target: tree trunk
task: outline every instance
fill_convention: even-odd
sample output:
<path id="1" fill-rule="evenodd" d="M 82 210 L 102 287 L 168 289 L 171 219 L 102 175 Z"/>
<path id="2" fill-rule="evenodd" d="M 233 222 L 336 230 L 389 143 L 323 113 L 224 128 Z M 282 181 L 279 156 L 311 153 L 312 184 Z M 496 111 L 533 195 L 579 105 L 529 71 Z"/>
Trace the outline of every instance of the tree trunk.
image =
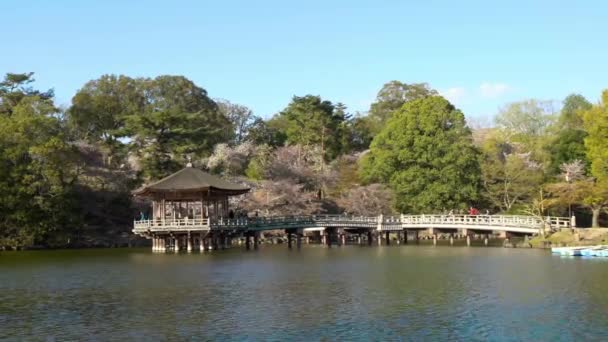
<path id="1" fill-rule="evenodd" d="M 592 208 L 592 228 L 599 228 L 599 222 L 600 208 Z"/>

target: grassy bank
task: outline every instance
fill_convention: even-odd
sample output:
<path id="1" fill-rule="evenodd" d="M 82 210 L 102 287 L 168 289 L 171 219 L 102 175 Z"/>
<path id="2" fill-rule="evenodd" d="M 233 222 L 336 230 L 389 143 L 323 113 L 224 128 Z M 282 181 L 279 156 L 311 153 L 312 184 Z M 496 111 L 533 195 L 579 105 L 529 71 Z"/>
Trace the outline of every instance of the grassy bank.
<path id="1" fill-rule="evenodd" d="M 608 228 L 580 228 L 578 229 L 566 229 L 558 231 L 544 237 L 538 236 L 530 240 L 530 244 L 535 248 L 565 247 L 570 246 L 584 246 L 608 244 Z"/>

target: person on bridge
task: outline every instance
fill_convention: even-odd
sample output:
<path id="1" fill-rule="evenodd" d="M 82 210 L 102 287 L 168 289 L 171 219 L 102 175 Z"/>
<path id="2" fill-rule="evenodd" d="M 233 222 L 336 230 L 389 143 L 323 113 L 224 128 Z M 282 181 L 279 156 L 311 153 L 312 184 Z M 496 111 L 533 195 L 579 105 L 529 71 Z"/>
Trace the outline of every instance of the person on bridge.
<path id="1" fill-rule="evenodd" d="M 470 207 L 469 211 L 469 215 L 474 216 L 479 215 L 479 210 L 473 207 Z"/>

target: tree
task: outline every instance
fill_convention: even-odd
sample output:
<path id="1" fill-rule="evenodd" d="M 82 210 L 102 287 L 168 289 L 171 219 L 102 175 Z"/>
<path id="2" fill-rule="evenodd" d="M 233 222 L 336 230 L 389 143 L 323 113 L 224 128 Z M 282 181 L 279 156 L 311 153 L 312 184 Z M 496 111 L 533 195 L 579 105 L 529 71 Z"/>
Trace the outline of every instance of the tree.
<path id="1" fill-rule="evenodd" d="M 517 204 L 522 204 L 533 197 L 534 193 L 540 186 L 543 180 L 543 175 L 541 167 L 529 159 L 529 154 L 508 153 L 504 152 L 497 155 L 490 153 L 485 153 L 482 168 L 484 195 L 492 205 L 505 212 L 510 211 Z"/>
<path id="2" fill-rule="evenodd" d="M 584 125 L 582 117 L 583 112 L 592 108 L 592 104 L 583 96 L 579 94 L 570 94 L 564 99 L 558 123 L 560 129 L 570 129 L 579 130 L 584 128 Z"/>
<path id="3" fill-rule="evenodd" d="M 220 112 L 216 103 L 207 96 L 207 92 L 183 76 L 160 76 L 154 79 L 147 79 L 143 81 L 143 89 L 146 99 L 142 112 L 130 115 L 126 118 L 125 127 L 128 137 L 132 140 L 130 149 L 141 158 L 146 176 L 153 178 L 160 178 L 176 171 L 183 164 L 187 155 L 192 155 L 200 157 L 210 154 L 215 144 L 228 141 L 231 125 L 228 119 Z"/>
<path id="4" fill-rule="evenodd" d="M 63 123 L 59 118 L 58 111 L 48 93 L 41 93 L 24 86 L 31 82 L 31 73 L 20 78 L 11 73 L 9 77 L 15 83 L 3 89 L 2 106 L 4 115 L 0 115 L 0 166 L 0 192 L 0 242 L 15 246 L 50 245 L 64 245 L 71 235 L 79 228 L 82 217 L 78 213 L 78 205 L 75 187 L 81 169 L 75 150 L 66 137 Z"/>
<path id="5" fill-rule="evenodd" d="M 232 147 L 225 143 L 217 144 L 214 149 L 213 153 L 208 159 L 207 157 L 206 167 L 214 173 L 230 176 L 243 175 L 251 159 L 256 154 L 256 146 L 249 142 L 244 142 L 242 144 Z"/>
<path id="6" fill-rule="evenodd" d="M 35 81 L 33 77 L 34 73 L 30 72 L 28 73 L 7 73 L 1 83 L 0 81 L 0 116 L 11 116 L 14 108 L 25 98 L 30 97 L 35 97 L 39 102 L 43 102 L 47 104 L 52 103 L 52 99 L 54 95 L 53 89 L 43 92 L 34 89 L 29 85 Z"/>
<path id="7" fill-rule="evenodd" d="M 340 104 L 336 105 L 326 100 L 322 100 L 319 96 L 307 95 L 302 97 L 294 96 L 292 100 L 289 104 L 278 116 L 276 121 L 279 127 L 283 126 L 286 136 L 286 143 L 293 145 L 298 145 L 306 147 L 311 146 L 319 146 L 321 154 L 324 159 L 331 160 L 335 158 L 341 151 L 342 147 L 342 125 L 347 119 L 344 106 Z"/>
<path id="8" fill-rule="evenodd" d="M 237 145 L 243 143 L 247 137 L 250 130 L 258 118 L 253 113 L 250 109 L 242 105 L 232 103 L 228 100 L 216 100 L 220 111 L 225 116 L 226 116 L 233 126 L 233 143 Z"/>
<path id="9" fill-rule="evenodd" d="M 257 145 L 267 145 L 273 147 L 285 146 L 284 145 L 287 138 L 284 130 L 276 126 L 282 126 L 284 120 L 277 120 L 278 118 L 274 118 L 268 122 L 264 121 L 262 118 L 256 117 L 252 123 L 248 131 L 247 140 L 252 142 Z"/>
<path id="10" fill-rule="evenodd" d="M 583 195 L 583 203 L 589 207 L 592 211 L 593 217 L 593 227 L 599 227 L 599 217 L 601 210 L 608 206 L 608 90 L 603 90 L 601 102 L 582 113 L 583 124 L 588 134 L 584 141 L 587 152 L 587 157 L 591 164 L 591 173 L 594 178 L 584 182 L 580 188 Z"/>
<path id="11" fill-rule="evenodd" d="M 378 93 L 375 102 L 371 105 L 369 113 L 369 123 L 373 134 L 377 134 L 392 115 L 396 111 L 402 107 L 406 103 L 418 99 L 438 95 L 437 91 L 430 88 L 427 83 L 415 83 L 409 84 L 394 80 L 384 84 Z"/>
<path id="12" fill-rule="evenodd" d="M 585 165 L 580 160 L 576 160 L 570 163 L 563 163 L 560 168 L 561 169 L 560 182 L 549 184 L 545 187 L 552 196 L 550 200 L 550 205 L 555 206 L 567 206 L 569 218 L 572 216 L 572 205 L 582 203 L 583 198 L 579 188 L 581 181 L 586 180 L 585 173 Z"/>
<path id="13" fill-rule="evenodd" d="M 498 128 L 504 132 L 509 143 L 520 145 L 520 149 L 525 152 L 532 152 L 531 158 L 542 163 L 545 167 L 549 157 L 546 151 L 545 147 L 548 143 L 547 134 L 546 134 L 554 119 L 554 114 L 552 102 L 532 100 L 511 103 L 501 110 L 495 120 Z"/>
<path id="14" fill-rule="evenodd" d="M 445 99 L 439 96 L 433 96 L 408 102 L 388 120 L 387 126 L 375 137 L 368 154 L 362 159 L 362 177 L 367 183 L 378 182 L 386 184 L 395 192 L 397 209 L 405 213 L 418 213 L 451 208 L 465 208 L 477 200 L 480 183 L 480 169 L 478 161 L 478 152 L 472 144 L 471 130 L 466 125 L 464 115 Z"/>
<path id="15" fill-rule="evenodd" d="M 608 181 L 608 90 L 605 90 L 602 95 L 602 99 L 600 103 L 583 112 L 582 116 L 584 127 L 589 134 L 585 139 L 585 146 L 587 150 L 587 156 L 591 164 L 591 174 L 599 181 Z"/>
<path id="16" fill-rule="evenodd" d="M 104 75 L 98 79 L 87 82 L 76 94 L 72 99 L 72 105 L 67 112 L 70 125 L 74 127 L 79 137 L 91 143 L 100 143 L 108 149 L 107 165 L 111 165 L 121 159 L 124 145 L 119 139 L 125 135 L 125 126 L 126 120 L 129 116 L 138 115 L 143 112 L 146 96 L 143 89 L 145 79 L 135 79 L 122 75 Z"/>
<path id="17" fill-rule="evenodd" d="M 343 208 L 345 212 L 352 215 L 369 216 L 376 216 L 380 214 L 389 215 L 395 213 L 391 207 L 393 200 L 393 193 L 382 184 L 370 184 L 370 185 L 354 187 L 350 189 L 340 197 L 337 200 L 338 205 Z"/>
<path id="18" fill-rule="evenodd" d="M 548 145 L 548 150 L 551 156 L 551 161 L 549 167 L 549 172 L 553 174 L 558 174 L 560 170 L 560 166 L 565 163 L 569 163 L 576 160 L 582 161 L 585 165 L 589 165 L 584 144 L 584 140 L 588 133 L 584 129 L 582 118 L 582 114 L 585 110 L 589 110 L 592 105 L 583 96 L 576 94 L 571 94 L 563 101 L 563 105 L 560 116 L 555 125 L 555 136 L 551 144 Z"/>

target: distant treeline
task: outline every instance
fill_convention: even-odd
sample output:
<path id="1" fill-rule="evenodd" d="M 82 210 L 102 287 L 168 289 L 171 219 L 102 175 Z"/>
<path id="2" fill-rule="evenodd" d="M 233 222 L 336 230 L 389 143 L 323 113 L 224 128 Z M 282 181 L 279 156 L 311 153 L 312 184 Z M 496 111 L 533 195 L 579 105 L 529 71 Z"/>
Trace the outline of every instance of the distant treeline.
<path id="1" fill-rule="evenodd" d="M 473 206 L 497 212 L 539 215 L 589 215 L 597 226 L 602 212 L 608 205 L 608 91 L 595 106 L 580 95 L 568 95 L 558 112 L 549 101 L 527 100 L 506 105 L 497 115 L 494 128 L 470 129 L 463 113 L 426 84 L 407 84 L 394 80 L 384 85 L 367 113 L 350 113 L 346 106 L 314 95 L 294 96 L 286 108 L 264 120 L 245 106 L 210 97 L 207 91 L 183 76 L 161 76 L 154 78 L 133 78 L 122 75 L 106 75 L 86 83 L 72 99 L 70 107 L 60 108 L 55 104 L 53 91 L 36 90 L 32 73 L 8 74 L 0 86 L 0 247 L 107 245 L 127 236 L 136 207 L 143 204 L 134 202 L 129 192 L 146 181 L 160 178 L 180 169 L 190 158 L 196 166 L 252 186 L 253 191 L 233 204 L 241 209 L 269 214 L 346 213 L 364 215 L 448 212 Z"/>

